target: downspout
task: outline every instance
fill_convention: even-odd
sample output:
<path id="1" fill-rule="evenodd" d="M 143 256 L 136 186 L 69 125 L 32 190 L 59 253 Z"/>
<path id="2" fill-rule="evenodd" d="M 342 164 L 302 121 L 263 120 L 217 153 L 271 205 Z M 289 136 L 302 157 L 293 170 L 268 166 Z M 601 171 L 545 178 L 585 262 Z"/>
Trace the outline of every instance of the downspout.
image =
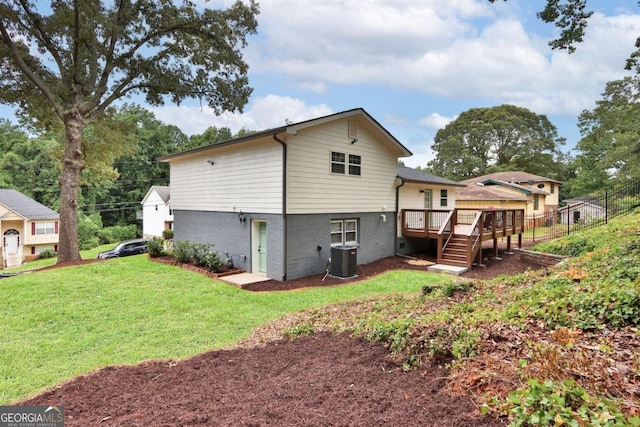
<path id="1" fill-rule="evenodd" d="M 399 192 L 401 187 L 405 185 L 404 179 L 398 177 L 402 182 L 396 188 L 395 208 L 396 214 L 394 217 L 394 253 L 398 256 L 398 237 L 397 233 L 398 229 L 398 214 L 400 213 L 399 204 Z"/>
<path id="2" fill-rule="evenodd" d="M 287 233 L 287 146 L 284 140 L 279 139 L 275 132 L 272 136 L 274 141 L 278 142 L 282 147 L 283 151 L 282 153 L 283 157 L 282 164 L 283 162 L 282 191 L 282 204 L 283 226 L 283 268 L 284 272 L 282 278 L 283 282 L 287 280 L 287 261 L 288 257 L 287 248 L 288 244 Z"/>

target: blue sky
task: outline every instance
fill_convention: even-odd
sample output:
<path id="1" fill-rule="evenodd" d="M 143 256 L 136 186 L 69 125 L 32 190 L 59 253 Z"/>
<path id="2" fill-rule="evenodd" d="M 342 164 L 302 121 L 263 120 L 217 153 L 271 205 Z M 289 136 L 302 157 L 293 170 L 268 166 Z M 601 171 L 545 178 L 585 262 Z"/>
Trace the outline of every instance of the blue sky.
<path id="1" fill-rule="evenodd" d="M 590 0 L 588 5 L 596 11 L 590 22 L 585 39 L 574 54 L 550 50 L 548 43 L 558 30 L 538 20 L 536 14 L 546 3 L 542 0 L 511 0 L 492 3 L 482 0 L 261 0 L 258 34 L 250 38 L 244 55 L 250 66 L 250 84 L 255 90 L 243 113 L 228 113 L 218 117 L 195 101 L 150 108 L 162 122 L 178 125 L 186 134 L 200 133 L 210 126 L 260 130 L 285 124 L 285 120 L 298 121 L 359 107 L 367 111 L 415 154 L 403 160 L 409 166 L 424 166 L 433 156 L 430 146 L 437 131 L 463 112 L 471 108 L 513 104 L 547 116 L 567 141 L 564 151 L 568 151 L 578 140 L 577 116 L 584 110 L 593 108 L 608 82 L 625 76 L 624 64 L 640 31 L 640 9 L 636 0 Z M 206 7 L 223 7 L 232 4 L 232 0 L 197 0 Z M 9 119 L 11 111 L 4 107 L 0 113 Z"/>

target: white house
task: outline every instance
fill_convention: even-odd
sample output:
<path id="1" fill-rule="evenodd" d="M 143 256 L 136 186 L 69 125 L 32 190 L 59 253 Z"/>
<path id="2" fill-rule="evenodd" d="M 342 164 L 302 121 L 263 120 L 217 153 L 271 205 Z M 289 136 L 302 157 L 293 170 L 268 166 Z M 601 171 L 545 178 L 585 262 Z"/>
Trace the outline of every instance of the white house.
<path id="1" fill-rule="evenodd" d="M 173 212 L 170 203 L 170 186 L 152 186 L 142 200 L 143 237 L 147 238 L 156 237 L 161 237 L 164 230 L 173 229 Z"/>

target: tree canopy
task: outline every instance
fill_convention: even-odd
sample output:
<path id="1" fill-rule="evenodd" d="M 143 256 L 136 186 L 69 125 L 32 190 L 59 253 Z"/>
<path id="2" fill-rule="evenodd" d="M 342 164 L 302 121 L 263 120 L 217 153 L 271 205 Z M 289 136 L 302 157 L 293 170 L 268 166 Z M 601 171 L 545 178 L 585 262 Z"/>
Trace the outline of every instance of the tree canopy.
<path id="1" fill-rule="evenodd" d="M 245 3 L 238 1 L 228 8 L 219 10 L 203 9 L 190 0 L 119 0 L 114 2 L 94 0 L 56 0 L 46 4 L 25 0 L 0 3 L 0 101 L 16 106 L 20 115 L 42 129 L 64 129 L 64 147 L 60 159 L 60 238 L 58 263 L 80 258 L 78 245 L 77 214 L 81 173 L 90 160 L 85 153 L 89 144 L 82 142 L 86 126 L 99 123 L 110 105 L 116 101 L 137 94 L 142 94 L 150 105 L 159 105 L 168 100 L 177 104 L 188 98 L 199 98 L 216 112 L 242 110 L 251 93 L 247 78 L 248 67 L 242 57 L 241 49 L 246 45 L 246 35 L 256 32 L 258 7 L 254 1 Z"/>
<path id="2" fill-rule="evenodd" d="M 612 180 L 619 182 L 640 177 L 640 124 L 637 119 L 640 115 L 640 78 L 636 75 L 607 83 L 605 91 L 593 110 L 583 112 L 579 117 L 579 126 L 583 138 L 578 143 L 576 148 L 579 153 L 576 157 L 576 192 L 587 194 L 602 188 Z"/>
<path id="3" fill-rule="evenodd" d="M 433 173 L 452 179 L 464 179 L 502 170 L 521 170 L 554 178 L 560 174 L 561 154 L 558 147 L 565 141 L 557 136 L 557 130 L 544 115 L 538 115 L 524 108 L 511 105 L 502 105 L 490 108 L 476 108 L 463 112 L 459 117 L 437 132 L 432 149 L 437 155 L 428 165 Z"/>

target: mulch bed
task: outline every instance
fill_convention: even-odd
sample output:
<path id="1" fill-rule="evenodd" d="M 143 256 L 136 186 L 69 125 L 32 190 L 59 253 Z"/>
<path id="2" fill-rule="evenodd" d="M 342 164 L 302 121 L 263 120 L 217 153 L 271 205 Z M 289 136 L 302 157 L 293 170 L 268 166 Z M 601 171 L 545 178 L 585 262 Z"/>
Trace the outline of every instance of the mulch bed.
<path id="1" fill-rule="evenodd" d="M 406 372 L 390 359 L 388 351 L 382 345 L 373 345 L 362 339 L 355 339 L 346 334 L 319 333 L 311 337 L 300 338 L 293 342 L 279 340 L 257 348 L 213 351 L 180 362 L 154 361 L 135 366 L 113 366 L 77 378 L 41 395 L 20 403 L 27 405 L 64 405 L 66 426 L 370 426 L 504 426 L 506 421 L 479 414 L 478 408 L 466 397 L 450 395 L 445 389 L 448 372 L 443 366 L 432 366 Z"/>
<path id="2" fill-rule="evenodd" d="M 150 361 L 134 366 L 112 366 L 81 376 L 21 403 L 25 405 L 64 405 L 66 426 L 293 426 L 507 426 L 507 420 L 483 415 L 468 397 L 451 395 L 445 388 L 450 373 L 443 365 L 426 366 L 406 372 L 391 358 L 384 346 L 351 337 L 347 334 L 336 335 L 322 332 L 292 341 L 273 341 L 261 346 L 213 351 L 182 361 Z M 540 266 L 521 261 L 519 256 L 501 253 L 502 261 L 487 260 L 485 267 L 475 267 L 462 277 L 485 278 L 525 271 Z M 345 285 L 354 280 L 314 277 L 287 282 L 266 281 L 253 287 L 253 291 L 293 289 L 311 286 Z M 370 264 L 358 266 L 358 281 L 393 268 L 427 269 L 419 263 L 408 263 L 406 258 L 392 257 Z"/>
<path id="3" fill-rule="evenodd" d="M 293 280 L 283 281 L 270 280 L 251 284 L 243 285 L 243 289 L 257 292 L 264 291 L 291 290 L 309 287 L 333 286 L 365 280 L 389 270 L 402 269 L 408 269 L 426 271 L 429 266 L 419 262 L 414 263 L 411 258 L 432 263 L 436 262 L 435 256 L 428 254 L 414 254 L 410 259 L 398 256 L 385 258 L 371 263 L 357 266 L 357 277 L 347 279 L 328 276 L 321 274 Z M 460 277 L 472 279 L 488 279 L 503 274 L 516 274 L 532 269 L 538 269 L 542 267 L 535 262 L 521 259 L 517 251 L 508 254 L 502 247 L 498 253 L 500 260 L 489 257 L 485 258 L 482 266 L 475 265 L 468 271 L 460 275 Z M 488 249 L 484 252 L 484 256 L 493 255 L 493 251 Z"/>

